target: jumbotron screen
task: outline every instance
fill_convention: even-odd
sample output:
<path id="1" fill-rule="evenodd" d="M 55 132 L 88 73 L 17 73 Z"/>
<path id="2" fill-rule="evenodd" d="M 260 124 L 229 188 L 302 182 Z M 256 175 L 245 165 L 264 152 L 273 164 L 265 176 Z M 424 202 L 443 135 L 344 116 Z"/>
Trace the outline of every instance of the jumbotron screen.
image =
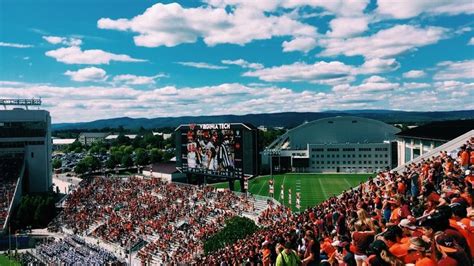
<path id="1" fill-rule="evenodd" d="M 225 177 L 233 177 L 238 178 L 244 176 L 244 148 L 254 148 L 250 147 L 244 147 L 244 135 L 253 129 L 244 124 L 217 123 L 215 124 L 193 124 L 180 126 L 176 131 L 180 136 L 178 156 L 178 164 L 181 168 L 183 172 Z"/>

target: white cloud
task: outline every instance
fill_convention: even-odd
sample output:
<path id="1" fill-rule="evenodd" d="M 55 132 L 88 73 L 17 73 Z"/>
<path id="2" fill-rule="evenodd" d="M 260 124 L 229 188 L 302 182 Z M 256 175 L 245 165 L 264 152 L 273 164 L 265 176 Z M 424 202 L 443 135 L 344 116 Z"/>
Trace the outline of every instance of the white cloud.
<path id="1" fill-rule="evenodd" d="M 420 70 L 413 70 L 403 73 L 403 77 L 406 78 L 420 78 L 426 76 L 426 73 L 424 71 Z"/>
<path id="2" fill-rule="evenodd" d="M 317 43 L 316 39 L 313 37 L 306 37 L 302 36 L 304 37 L 297 37 L 289 41 L 285 41 L 282 43 L 283 51 L 286 52 L 291 52 L 298 51 L 306 53 L 313 49 L 315 47 L 316 47 Z"/>
<path id="3" fill-rule="evenodd" d="M 246 5 L 242 5 L 229 11 L 222 7 L 210 7 L 184 8 L 177 3 L 165 4 L 158 3 L 148 8 L 145 12 L 130 19 L 119 19 L 101 18 L 97 24 L 99 28 L 123 31 L 130 31 L 137 34 L 134 38 L 135 44 L 139 46 L 152 47 L 165 46 L 170 47 L 185 43 L 195 43 L 199 37 L 209 46 L 226 43 L 243 45 L 252 41 L 269 39 L 275 36 L 316 36 L 316 28 L 293 19 L 285 15 L 277 16 L 267 15 L 262 11 Z"/>
<path id="4" fill-rule="evenodd" d="M 365 61 L 357 71 L 358 74 L 375 74 L 393 71 L 399 68 L 400 64 L 394 59 L 393 58 L 387 59 L 373 58 L 375 59 L 370 59 Z"/>
<path id="5" fill-rule="evenodd" d="M 283 82 L 287 81 L 296 82 L 306 82 L 324 84 L 336 84 L 353 80 L 352 73 L 354 69 L 350 66 L 338 61 L 327 62 L 323 61 L 311 65 L 305 63 L 299 62 L 288 65 L 284 65 L 247 72 L 243 74 L 243 76 L 252 77 L 256 77 L 263 81 L 272 82 Z"/>
<path id="6" fill-rule="evenodd" d="M 106 71 L 100 68 L 93 67 L 90 67 L 86 68 L 80 69 L 76 71 L 71 71 L 69 70 L 64 73 L 64 75 L 70 76 L 71 80 L 81 82 L 95 81 L 96 82 L 101 81 L 105 81 L 107 78 Z"/>
<path id="7" fill-rule="evenodd" d="M 186 66 L 197 68 L 210 69 L 216 70 L 227 69 L 227 66 L 220 66 L 207 63 L 203 62 L 176 62 L 176 63 L 181 65 Z"/>
<path id="8" fill-rule="evenodd" d="M 28 44 L 11 43 L 5 42 L 0 42 L 0 47 L 4 47 L 21 48 L 30 48 L 35 46 Z"/>
<path id="9" fill-rule="evenodd" d="M 361 33 L 365 32 L 368 28 L 369 18 L 367 17 L 338 17 L 330 21 L 330 25 L 331 29 L 327 34 L 328 36 L 336 38 L 343 38 L 352 37 Z"/>
<path id="10" fill-rule="evenodd" d="M 403 85 L 402 87 L 409 90 L 421 89 L 425 89 L 431 87 L 431 85 L 427 83 L 407 82 L 409 83 L 403 83 Z"/>
<path id="11" fill-rule="evenodd" d="M 136 59 L 124 54 L 115 54 L 107 52 L 102 50 L 96 49 L 86 50 L 82 51 L 80 47 L 72 46 L 73 47 L 60 48 L 55 50 L 47 51 L 45 54 L 50 57 L 54 58 L 59 62 L 67 64 L 90 64 L 94 65 L 99 64 L 108 64 L 112 61 L 129 62 L 143 62 L 147 60 Z"/>
<path id="12" fill-rule="evenodd" d="M 397 25 L 391 28 L 382 30 L 370 36 L 359 37 L 344 39 L 331 39 L 321 40 L 322 45 L 326 48 L 319 55 L 326 56 L 335 56 L 339 55 L 354 56 L 360 55 L 369 58 L 390 58 L 426 45 L 433 44 L 445 37 L 446 29 L 438 27 L 430 27 L 422 28 L 409 25 Z"/>
<path id="13" fill-rule="evenodd" d="M 474 45 L 474 37 L 473 37 L 469 40 L 468 45 Z"/>
<path id="14" fill-rule="evenodd" d="M 55 36 L 42 36 L 43 39 L 52 44 L 61 44 L 69 46 L 79 46 L 83 43 L 82 42 L 80 39 L 76 38 L 71 38 Z"/>
<path id="15" fill-rule="evenodd" d="M 436 90 L 441 91 L 447 92 L 462 91 L 470 91 L 474 92 L 474 83 L 467 83 L 459 81 L 453 80 L 449 80 L 445 81 L 435 82 L 434 87 L 435 85 Z"/>
<path id="16" fill-rule="evenodd" d="M 474 14 L 474 6 L 471 0 L 458 0 L 454 1 L 444 0 L 427 0 L 405 1 L 379 0 L 377 2 L 378 7 L 376 12 L 380 14 L 398 19 L 405 19 L 417 16 L 423 13 L 431 15 L 443 14 L 448 15 L 455 15 L 463 13 L 468 14 Z"/>
<path id="17" fill-rule="evenodd" d="M 436 80 L 462 79 L 474 79 L 474 60 L 465 60 L 463 61 L 444 61 L 437 64 L 438 72 L 432 77 Z"/>
<path id="18" fill-rule="evenodd" d="M 119 83 L 123 83 L 129 85 L 144 85 L 155 84 L 155 79 L 163 77 L 166 77 L 166 75 L 161 73 L 153 76 L 138 76 L 130 74 L 118 75 L 113 78 L 113 81 Z"/>
<path id="19" fill-rule="evenodd" d="M 397 83 L 391 83 L 386 79 L 382 77 L 378 76 L 371 76 L 363 81 L 360 85 L 355 86 L 351 86 L 348 84 L 344 84 L 338 85 L 333 87 L 333 91 L 337 93 L 370 93 L 383 92 L 392 91 L 399 88 L 400 85 Z"/>
<path id="20" fill-rule="evenodd" d="M 258 63 L 251 63 L 243 59 L 238 59 L 236 60 L 222 60 L 221 63 L 223 64 L 232 65 L 236 65 L 241 67 L 244 68 L 257 69 L 261 69 L 265 67 L 262 64 Z"/>
<path id="21" fill-rule="evenodd" d="M 428 111 L 439 110 L 449 110 L 458 109 L 459 105 L 465 108 L 474 108 L 474 104 L 464 98 L 452 94 L 457 90 L 447 91 L 407 91 L 398 89 L 398 85 L 379 77 L 370 77 L 359 86 L 340 85 L 341 90 L 335 89 L 331 92 L 320 92 L 313 90 L 298 91 L 286 88 L 275 87 L 270 85 L 255 87 L 247 86 L 235 83 L 212 86 L 194 87 L 181 87 L 169 86 L 143 89 L 139 89 L 113 84 L 102 83 L 103 86 L 67 86 L 63 87 L 46 84 L 35 84 L 11 81 L 0 82 L 0 95 L 9 98 L 23 98 L 42 97 L 44 107 L 51 112 L 53 123 L 66 122 L 75 122 L 126 116 L 133 117 L 171 117 L 201 114 L 209 115 L 262 113 L 296 111 L 303 112 L 330 110 L 358 109 L 381 109 L 424 110 Z M 474 90 L 466 90 L 471 96 Z"/>

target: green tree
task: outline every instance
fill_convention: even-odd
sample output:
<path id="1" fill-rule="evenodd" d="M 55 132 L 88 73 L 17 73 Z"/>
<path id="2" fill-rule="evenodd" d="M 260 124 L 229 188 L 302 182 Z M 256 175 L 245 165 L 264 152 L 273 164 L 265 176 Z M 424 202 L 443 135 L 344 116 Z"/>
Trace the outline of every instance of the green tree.
<path id="1" fill-rule="evenodd" d="M 153 163 L 161 162 L 163 159 L 163 154 L 160 150 L 156 148 L 152 148 L 150 151 L 150 162 Z"/>
<path id="2" fill-rule="evenodd" d="M 55 159 L 52 161 L 52 165 L 53 169 L 57 169 L 61 167 L 62 165 L 62 163 L 60 159 Z"/>
<path id="3" fill-rule="evenodd" d="M 121 163 L 122 167 L 128 168 L 133 166 L 133 162 L 132 158 L 130 154 L 124 154 L 121 160 Z"/>
<path id="4" fill-rule="evenodd" d="M 207 239 L 204 243 L 204 253 L 208 254 L 222 248 L 231 243 L 233 243 L 240 239 L 244 238 L 248 235 L 252 234 L 258 230 L 258 226 L 251 219 L 244 217 L 234 216 L 225 222 L 225 227 L 220 231 Z"/>
<path id="5" fill-rule="evenodd" d="M 135 164 L 141 166 L 146 165 L 149 163 L 149 159 L 148 154 L 143 148 L 139 148 L 135 150 Z"/>
<path id="6" fill-rule="evenodd" d="M 88 171 L 88 167 L 84 161 L 82 160 L 78 162 L 74 168 L 74 172 L 79 175 L 81 175 L 87 172 Z"/>

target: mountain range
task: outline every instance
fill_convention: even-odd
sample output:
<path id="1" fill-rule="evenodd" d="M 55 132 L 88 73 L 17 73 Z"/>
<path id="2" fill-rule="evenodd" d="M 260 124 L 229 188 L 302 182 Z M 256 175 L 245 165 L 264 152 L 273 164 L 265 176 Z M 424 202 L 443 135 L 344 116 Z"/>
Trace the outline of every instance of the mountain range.
<path id="1" fill-rule="evenodd" d="M 389 123 L 411 123 L 416 124 L 434 121 L 465 119 L 474 119 L 474 110 L 458 111 L 418 112 L 412 112 L 389 110 L 347 110 L 345 111 L 305 112 L 290 112 L 276 113 L 233 115 L 197 116 L 167 117 L 149 118 L 137 118 L 123 117 L 97 120 L 89 122 L 69 123 L 63 123 L 53 124 L 53 130 L 76 130 L 80 129 L 87 130 L 99 129 L 107 127 L 112 128 L 117 128 L 121 126 L 127 129 L 137 129 L 141 127 L 148 129 L 171 127 L 176 127 L 181 124 L 200 123 L 235 123 L 239 122 L 248 123 L 258 126 L 263 125 L 267 127 L 278 127 L 291 128 L 308 121 L 335 116 L 356 116 L 374 119 Z"/>

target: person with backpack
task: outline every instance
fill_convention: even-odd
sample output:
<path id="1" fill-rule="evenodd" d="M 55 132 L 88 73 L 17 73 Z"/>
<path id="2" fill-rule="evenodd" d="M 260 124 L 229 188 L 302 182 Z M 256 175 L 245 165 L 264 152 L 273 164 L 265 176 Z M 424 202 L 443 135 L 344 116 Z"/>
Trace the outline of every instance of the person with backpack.
<path id="1" fill-rule="evenodd" d="M 276 260 L 276 266 L 294 266 L 301 265 L 301 261 L 295 250 L 292 249 L 292 243 L 290 242 L 285 242 L 284 248 L 279 254 Z"/>

